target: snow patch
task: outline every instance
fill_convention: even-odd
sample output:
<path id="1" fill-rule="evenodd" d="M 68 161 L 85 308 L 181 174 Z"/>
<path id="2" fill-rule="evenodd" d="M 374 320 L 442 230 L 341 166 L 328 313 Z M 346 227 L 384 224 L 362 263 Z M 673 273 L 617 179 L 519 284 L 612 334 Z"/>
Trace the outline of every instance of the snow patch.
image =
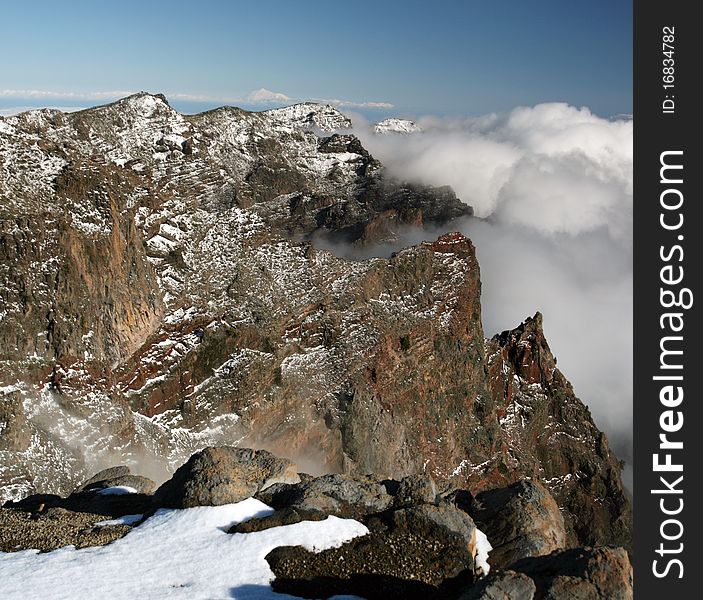
<path id="1" fill-rule="evenodd" d="M 132 525 L 138 522 L 143 518 L 143 514 L 135 514 L 131 515 L 125 515 L 119 518 L 107 520 L 100 521 L 94 524 L 99 527 L 113 526 L 124 525 Z"/>
<path id="2" fill-rule="evenodd" d="M 128 486 L 114 486 L 106 488 L 100 489 L 95 492 L 99 495 L 117 495 L 134 494 L 138 492 L 138 490 L 132 487 Z"/>
<path id="3" fill-rule="evenodd" d="M 482 570 L 483 574 L 486 575 L 490 572 L 490 565 L 488 561 L 488 554 L 493 548 L 485 534 L 477 528 L 476 531 L 476 550 L 475 563 L 477 568 Z"/>

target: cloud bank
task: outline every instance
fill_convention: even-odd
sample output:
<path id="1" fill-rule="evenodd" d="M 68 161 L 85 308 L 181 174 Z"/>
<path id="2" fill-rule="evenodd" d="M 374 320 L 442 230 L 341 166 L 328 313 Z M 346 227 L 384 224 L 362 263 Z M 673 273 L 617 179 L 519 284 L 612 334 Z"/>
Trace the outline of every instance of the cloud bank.
<path id="1" fill-rule="evenodd" d="M 436 185 L 450 184 L 462 200 L 472 205 L 478 218 L 456 225 L 475 241 L 482 272 L 484 328 L 487 336 L 516 325 L 538 309 L 544 313 L 546 335 L 564 373 L 573 382 L 576 393 L 589 406 L 598 425 L 606 431 L 617 454 L 632 463 L 632 194 L 633 124 L 630 119 L 605 120 L 584 109 L 561 103 L 550 103 L 469 119 L 427 117 L 416 120 L 425 133 L 408 135 L 376 135 L 356 114 L 357 132 L 366 147 L 398 177 Z M 631 486 L 631 472 L 624 473 Z"/>

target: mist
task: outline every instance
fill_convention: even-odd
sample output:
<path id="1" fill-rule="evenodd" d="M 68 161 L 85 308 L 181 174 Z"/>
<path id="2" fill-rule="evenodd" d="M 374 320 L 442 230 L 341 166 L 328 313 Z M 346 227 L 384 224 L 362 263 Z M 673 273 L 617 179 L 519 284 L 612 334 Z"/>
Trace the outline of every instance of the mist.
<path id="1" fill-rule="evenodd" d="M 515 326 L 539 309 L 544 315 L 545 333 L 562 371 L 573 384 L 576 394 L 588 405 L 598 426 L 606 432 L 617 455 L 628 463 L 622 477 L 631 490 L 632 474 L 632 193 L 633 124 L 631 119 L 606 120 L 587 110 L 560 103 L 515 108 L 512 112 L 465 119 L 425 117 L 416 120 L 423 133 L 376 135 L 361 115 L 352 115 L 355 132 L 365 146 L 397 178 L 435 185 L 451 185 L 461 200 L 473 206 L 477 217 L 450 224 L 447 229 L 459 229 L 475 242 L 482 275 L 482 307 L 484 332 L 489 336 Z M 401 241 L 415 243 L 435 232 L 404 236 Z M 384 249 L 374 248 L 359 256 L 364 257 Z"/>

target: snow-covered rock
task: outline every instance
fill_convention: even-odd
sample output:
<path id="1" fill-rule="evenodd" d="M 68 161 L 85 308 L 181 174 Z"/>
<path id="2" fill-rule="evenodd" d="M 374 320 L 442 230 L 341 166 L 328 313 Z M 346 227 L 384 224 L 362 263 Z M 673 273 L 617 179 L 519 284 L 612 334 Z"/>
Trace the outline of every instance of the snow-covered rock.
<path id="1" fill-rule="evenodd" d="M 422 132 L 422 128 L 411 120 L 398 118 L 387 118 L 375 124 L 373 129 L 376 134 L 385 134 L 394 133 L 409 134 Z"/>
<path id="2" fill-rule="evenodd" d="M 344 115 L 336 108 L 328 104 L 319 104 L 311 102 L 304 102 L 287 107 L 268 110 L 266 114 L 284 123 L 299 127 L 315 128 L 321 131 L 328 132 L 349 129 L 353 126 L 350 119 Z"/>

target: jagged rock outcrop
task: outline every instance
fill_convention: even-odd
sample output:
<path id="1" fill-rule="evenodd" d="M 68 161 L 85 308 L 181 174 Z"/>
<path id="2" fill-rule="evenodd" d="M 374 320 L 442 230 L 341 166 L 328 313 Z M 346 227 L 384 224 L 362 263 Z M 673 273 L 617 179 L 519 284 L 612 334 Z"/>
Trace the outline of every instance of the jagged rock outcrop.
<path id="1" fill-rule="evenodd" d="M 455 232 L 398 252 L 388 259 L 348 261 L 316 248 L 310 240 L 363 244 L 392 239 L 400 226 L 442 225 L 472 213 L 449 189 L 396 183 L 347 129 L 347 119 L 333 108 L 308 104 L 256 114 L 228 107 L 192 116 L 180 115 L 160 96 L 138 94 L 115 103 L 71 114 L 43 109 L 0 120 L 0 387 L 5 397 L 0 435 L 0 484 L 6 497 L 18 498 L 34 491 L 69 492 L 92 472 L 116 463 L 139 464 L 152 480 L 162 481 L 192 453 L 206 446 L 233 443 L 271 450 L 316 473 L 376 473 L 383 477 L 429 474 L 441 488 L 451 483 L 478 493 L 529 477 L 544 481 L 566 518 L 567 545 L 606 543 L 629 545 L 630 504 L 620 482 L 618 461 L 556 365 L 542 333 L 540 316 L 486 342 L 481 324 L 479 269 L 472 241 Z"/>
<path id="2" fill-rule="evenodd" d="M 595 426 L 588 409 L 575 395 L 571 385 L 556 366 L 556 361 L 544 336 L 541 313 L 537 313 L 515 329 L 503 332 L 487 342 L 488 375 L 505 446 L 489 466 L 475 475 L 478 485 L 485 488 L 487 478 L 503 476 L 508 482 L 517 472 L 541 479 L 549 489 L 562 510 L 567 531 L 567 546 L 605 544 L 631 547 L 632 512 L 630 498 L 620 479 L 620 464 L 609 448 L 606 436 Z"/>

